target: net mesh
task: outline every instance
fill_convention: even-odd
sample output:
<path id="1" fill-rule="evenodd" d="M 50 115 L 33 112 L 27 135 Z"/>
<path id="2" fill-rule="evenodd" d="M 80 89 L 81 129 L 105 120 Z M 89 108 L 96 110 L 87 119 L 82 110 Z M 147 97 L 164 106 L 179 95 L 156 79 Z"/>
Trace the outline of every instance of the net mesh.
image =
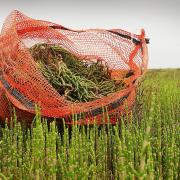
<path id="1" fill-rule="evenodd" d="M 35 105 L 38 104 L 41 108 L 41 113 L 43 117 L 60 118 L 65 118 L 67 123 L 71 123 L 72 114 L 84 114 L 85 118 L 79 118 L 78 123 L 94 123 L 94 117 L 96 117 L 97 124 L 102 122 L 102 107 L 107 107 L 111 115 L 111 123 L 117 122 L 117 114 L 123 112 L 126 106 L 131 107 L 135 98 L 136 80 L 143 75 L 147 68 L 147 49 L 144 29 L 139 36 L 122 30 L 116 29 L 107 30 L 103 29 L 73 30 L 54 23 L 30 18 L 18 11 L 13 11 L 7 18 L 2 29 L 0 39 L 0 105 L 1 103 L 0 116 L 2 120 L 6 117 L 10 117 L 11 113 L 11 108 L 14 107 L 17 111 L 17 115 L 26 120 L 35 113 Z M 87 61 L 95 59 L 101 60 L 108 65 L 108 67 L 111 71 L 111 77 L 117 80 L 121 80 L 125 72 L 131 70 L 135 71 L 133 75 L 124 79 L 126 85 L 124 89 L 105 97 L 90 102 L 82 103 L 73 103 L 65 99 L 52 87 L 39 70 L 33 58 L 30 53 L 29 48 L 37 43 L 57 44 L 78 57 Z"/>

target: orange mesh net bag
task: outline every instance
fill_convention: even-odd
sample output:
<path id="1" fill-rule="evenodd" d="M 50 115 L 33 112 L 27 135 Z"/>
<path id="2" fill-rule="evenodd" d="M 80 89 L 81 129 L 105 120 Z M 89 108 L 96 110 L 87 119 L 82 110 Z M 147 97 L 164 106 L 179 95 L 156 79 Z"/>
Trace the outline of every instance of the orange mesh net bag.
<path id="1" fill-rule="evenodd" d="M 12 116 L 12 107 L 16 109 L 17 116 L 25 121 L 29 121 L 35 115 L 35 105 L 38 104 L 41 109 L 41 113 L 43 117 L 55 118 L 60 121 L 63 117 L 68 125 L 72 123 L 72 115 L 76 115 L 77 119 L 77 123 L 81 124 L 94 123 L 94 119 L 98 125 L 102 123 L 102 117 L 103 107 L 107 107 L 110 117 L 110 123 L 116 123 L 118 119 L 118 115 L 123 113 L 126 107 L 131 108 L 135 100 L 137 83 L 137 79 L 143 75 L 147 68 L 148 55 L 147 54 L 147 47 L 148 39 L 145 39 L 145 33 L 143 29 L 140 35 L 133 34 L 120 29 L 114 29 L 108 30 L 102 29 L 72 30 L 57 24 L 45 21 L 32 19 L 17 11 L 13 11 L 7 18 L 3 26 L 0 38 L 0 118 L 3 119 Z M 65 49 L 79 58 L 87 60 L 92 59 L 97 59 L 106 63 L 111 71 L 111 77 L 117 81 L 122 79 L 124 73 L 130 70 L 134 72 L 130 77 L 124 78 L 125 85 L 124 89 L 99 99 L 84 103 L 73 103 L 67 100 L 58 93 L 51 85 L 42 74 L 38 68 L 29 50 L 30 47 L 37 43 L 57 44 Z M 107 122 L 107 117 L 103 121 Z"/>

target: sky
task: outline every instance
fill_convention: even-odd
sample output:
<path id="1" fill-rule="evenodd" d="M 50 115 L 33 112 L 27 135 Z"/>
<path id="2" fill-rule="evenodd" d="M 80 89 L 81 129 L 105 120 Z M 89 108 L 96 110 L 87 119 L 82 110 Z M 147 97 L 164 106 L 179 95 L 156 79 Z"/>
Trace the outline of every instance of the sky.
<path id="1" fill-rule="evenodd" d="M 6 17 L 11 11 L 16 9 L 33 18 L 51 21 L 72 29 L 102 28 L 109 29 L 122 29 L 139 35 L 141 27 L 145 29 L 146 35 L 150 40 L 150 44 L 148 45 L 149 55 L 149 61 L 148 68 L 180 68 L 180 0 L 108 0 L 47 0 L 49 1 L 41 0 L 0 0 L 0 30 Z"/>

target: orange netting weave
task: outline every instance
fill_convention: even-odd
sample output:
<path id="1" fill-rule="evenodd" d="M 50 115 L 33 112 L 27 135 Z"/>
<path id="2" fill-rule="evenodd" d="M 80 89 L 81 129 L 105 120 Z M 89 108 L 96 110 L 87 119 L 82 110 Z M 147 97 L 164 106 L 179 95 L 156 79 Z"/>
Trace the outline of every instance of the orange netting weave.
<path id="1" fill-rule="evenodd" d="M 139 77 L 143 75 L 147 68 L 147 48 L 144 30 L 142 30 L 140 35 L 132 34 L 123 30 L 117 29 L 106 30 L 104 29 L 92 29 L 77 31 L 69 29 L 57 24 L 45 21 L 32 19 L 24 15 L 18 11 L 13 11 L 7 18 L 3 26 L 0 38 L 0 103 L 1 107 L 0 112 L 0 118 L 10 117 L 12 107 L 16 107 L 17 115 L 24 119 L 26 119 L 35 113 L 35 104 L 38 104 L 41 108 L 41 114 L 45 117 L 65 118 L 67 123 L 71 123 L 71 115 L 76 114 L 78 115 L 83 114 L 84 118 L 77 121 L 79 123 L 92 123 L 95 116 L 98 124 L 102 122 L 102 107 L 107 107 L 111 115 L 110 123 L 115 123 L 117 119 L 117 113 L 122 113 L 126 106 L 131 107 L 134 102 L 135 97 L 136 81 Z M 133 75 L 125 79 L 126 84 L 125 89 L 100 99 L 85 103 L 73 103 L 65 99 L 52 87 L 39 70 L 29 51 L 29 48 L 36 43 L 44 43 L 57 44 L 64 48 L 73 54 L 88 61 L 90 59 L 99 59 L 107 63 L 112 72 L 112 78 L 117 79 L 121 79 L 124 72 L 131 70 L 135 71 Z"/>

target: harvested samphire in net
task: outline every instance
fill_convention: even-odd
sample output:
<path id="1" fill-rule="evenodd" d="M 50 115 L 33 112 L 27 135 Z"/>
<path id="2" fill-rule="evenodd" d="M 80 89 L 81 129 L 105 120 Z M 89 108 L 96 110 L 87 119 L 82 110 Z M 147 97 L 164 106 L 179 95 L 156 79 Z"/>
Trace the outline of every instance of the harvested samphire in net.
<path id="1" fill-rule="evenodd" d="M 113 79 L 111 79 L 111 74 L 109 69 L 107 65 L 100 60 L 93 60 L 85 61 L 70 53 L 70 52 L 59 46 L 54 44 L 48 44 L 42 43 L 44 44 L 36 44 L 29 49 L 38 67 L 44 76 L 49 82 L 57 91 L 60 95 L 65 97 L 68 100 L 74 102 L 88 102 L 96 99 L 101 98 L 117 91 L 123 89 L 124 85 L 123 81 L 118 81 L 118 83 Z"/>

